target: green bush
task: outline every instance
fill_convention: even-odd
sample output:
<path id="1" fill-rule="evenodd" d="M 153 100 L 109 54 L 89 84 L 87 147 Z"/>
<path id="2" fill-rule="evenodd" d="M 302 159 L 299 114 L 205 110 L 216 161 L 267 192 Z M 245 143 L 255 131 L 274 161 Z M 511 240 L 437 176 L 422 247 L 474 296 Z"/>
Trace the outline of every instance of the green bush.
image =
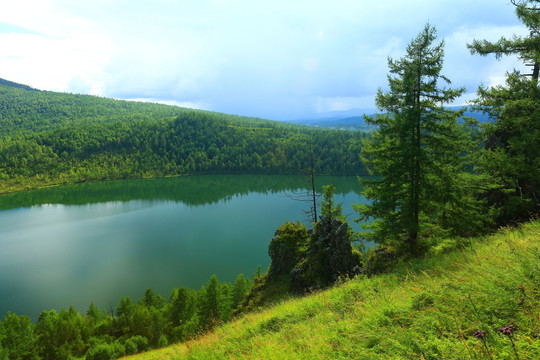
<path id="1" fill-rule="evenodd" d="M 88 350 L 86 354 L 86 360 L 107 360 L 116 359 L 126 354 L 126 349 L 127 348 L 116 342 L 112 344 L 101 344 L 94 347 Z"/>
<path id="2" fill-rule="evenodd" d="M 134 336 L 130 338 L 125 342 L 125 350 L 127 355 L 129 355 L 148 350 L 149 342 L 147 338 L 142 336 Z"/>
<path id="3" fill-rule="evenodd" d="M 299 222 L 295 224 L 287 221 L 276 230 L 275 235 L 270 242 L 268 251 L 269 255 L 272 260 L 269 273 L 273 275 L 289 273 L 303 255 L 305 252 L 309 239 L 307 228 Z"/>
<path id="4" fill-rule="evenodd" d="M 166 336 L 162 334 L 159 338 L 158 343 L 158 347 L 160 348 L 168 346 L 169 344 Z"/>
<path id="5" fill-rule="evenodd" d="M 378 247 L 372 248 L 368 251 L 366 268 L 365 269 L 368 274 L 376 274 L 386 272 L 390 268 L 395 265 L 395 261 L 397 257 L 397 253 L 396 249 L 390 246 L 385 246 L 379 245 Z"/>

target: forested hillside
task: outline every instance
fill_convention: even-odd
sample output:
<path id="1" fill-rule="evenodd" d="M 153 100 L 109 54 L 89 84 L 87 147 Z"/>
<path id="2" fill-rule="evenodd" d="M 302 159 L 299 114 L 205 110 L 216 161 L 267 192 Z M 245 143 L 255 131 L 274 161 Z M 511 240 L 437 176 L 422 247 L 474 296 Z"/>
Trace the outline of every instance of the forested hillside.
<path id="1" fill-rule="evenodd" d="M 310 145 L 313 149 L 314 168 L 319 174 L 360 175 L 365 172 L 358 156 L 362 139 L 367 134 L 313 129 L 260 119 L 235 116 L 163 105 L 112 100 L 85 95 L 77 95 L 38 91 L 5 81 L 0 83 L 0 193 L 52 185 L 94 180 L 182 175 L 198 173 L 227 172 L 300 173 L 310 166 Z"/>

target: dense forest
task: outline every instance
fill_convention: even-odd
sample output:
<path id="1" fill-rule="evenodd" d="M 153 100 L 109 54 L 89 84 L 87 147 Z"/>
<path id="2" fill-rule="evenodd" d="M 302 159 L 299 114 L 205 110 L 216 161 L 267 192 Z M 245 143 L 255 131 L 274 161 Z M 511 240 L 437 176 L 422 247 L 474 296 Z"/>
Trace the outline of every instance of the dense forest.
<path id="1" fill-rule="evenodd" d="M 249 311 L 287 294 L 301 294 L 331 286 L 344 278 L 373 276 L 409 259 L 443 253 L 448 249 L 470 247 L 475 235 L 482 236 L 494 228 L 539 217 L 540 207 L 540 75 L 540 0 L 512 1 L 517 15 L 530 32 L 528 36 L 496 41 L 476 40 L 468 46 L 473 54 L 502 56 L 516 54 L 532 69 L 532 74 L 508 73 L 505 84 L 490 88 L 480 87 L 473 108 L 486 114 L 493 121 L 472 132 L 470 125 L 459 121 L 466 109 L 451 110 L 447 106 L 466 91 L 462 88 L 449 88 L 450 80 L 442 74 L 445 41 L 436 42 L 436 29 L 428 23 L 399 59 L 389 59 L 388 91 L 379 90 L 375 102 L 381 112 L 365 121 L 377 128 L 370 137 L 360 132 L 326 131 L 266 121 L 157 105 L 139 104 L 75 95 L 46 93 L 0 80 L 2 99 L 0 146 L 0 192 L 92 180 L 228 172 L 294 173 L 308 169 L 312 155 L 316 173 L 374 175 L 362 180 L 368 203 L 356 206 L 364 231 L 355 235 L 332 198 L 335 187 L 325 186 L 320 218 L 313 221 L 311 230 L 301 223 L 287 223 L 278 228 L 268 248 L 272 263 L 265 273 L 257 271 L 253 283 L 240 276 L 234 284 L 220 284 L 214 275 L 201 290 L 174 289 L 168 301 L 149 290 L 135 305 L 129 298 L 122 298 L 116 310 L 100 311 L 91 304 L 85 316 L 70 310 L 43 311 L 35 325 L 28 317 L 8 313 L 0 324 L 0 359 L 63 359 L 85 355 L 87 359 L 108 359 L 190 338 L 230 319 L 235 309 Z M 504 287 L 512 291 L 513 313 L 531 313 L 539 309 L 524 309 L 525 288 L 505 283 Z M 538 266 L 525 261 L 529 294 L 538 294 Z M 407 329 L 411 318 L 401 318 L 397 309 L 384 308 L 389 322 Z M 379 246 L 364 253 L 350 245 L 358 237 L 376 242 Z M 522 324 L 535 338 L 521 339 L 523 346 L 537 346 L 537 325 Z M 437 304 L 433 298 L 420 297 L 412 307 L 429 308 Z M 399 278 L 400 284 L 415 276 L 408 267 Z M 262 331 L 280 331 L 276 323 L 268 323 Z M 438 318 L 428 323 L 442 334 Z M 502 313 L 494 305 L 485 316 Z M 478 312 L 469 292 L 468 299 L 477 317 Z M 465 339 L 454 315 L 460 341 Z M 448 284 L 447 280 L 438 296 L 444 296 Z M 469 328 L 470 337 L 483 338 Z M 505 336 L 514 328 L 500 328 Z M 461 296 L 457 303 L 468 302 Z M 483 321 L 467 320 L 476 325 Z"/>
<path id="2" fill-rule="evenodd" d="M 145 295 L 134 303 L 129 296 L 122 298 L 116 308 L 101 311 L 91 302 L 85 314 L 80 314 L 72 307 L 58 311 L 42 311 L 34 325 L 28 316 L 21 316 L 8 312 L 1 323 L 0 332 L 0 359 L 70 359 L 83 356 L 87 359 L 112 359 L 185 340 L 207 331 L 216 325 L 231 320 L 234 311 L 252 285 L 252 281 L 240 274 L 233 284 L 219 282 L 216 276 L 212 276 L 207 283 L 198 290 L 181 287 L 173 290 L 167 300 L 150 289 L 146 290 Z"/>
<path id="3" fill-rule="evenodd" d="M 43 92 L 0 83 L 1 104 L 0 115 L 0 192 L 7 192 L 49 185 L 108 179 L 186 175 L 200 173 L 300 173 L 309 167 L 311 145 L 315 169 L 319 174 L 360 175 L 365 173 L 358 155 L 365 133 L 322 130 L 253 118 L 248 118 L 161 105 L 112 100 L 89 96 Z"/>

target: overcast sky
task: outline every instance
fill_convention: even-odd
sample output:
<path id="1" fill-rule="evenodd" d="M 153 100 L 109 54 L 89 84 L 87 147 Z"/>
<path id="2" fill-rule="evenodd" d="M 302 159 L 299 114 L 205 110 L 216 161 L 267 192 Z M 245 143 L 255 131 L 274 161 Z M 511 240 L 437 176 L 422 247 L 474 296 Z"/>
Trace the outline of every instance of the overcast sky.
<path id="1" fill-rule="evenodd" d="M 333 0 L 328 1 L 308 0 L 147 0 L 0 0 L 0 77 L 45 90 L 90 94 L 121 99 L 141 99 L 229 113 L 283 120 L 313 117 L 328 112 L 355 109 L 373 109 L 376 90 L 387 86 L 387 57 L 401 58 L 407 45 L 422 29 L 428 21 L 438 29 L 438 40 L 445 39 L 445 66 L 442 73 L 451 79 L 454 87 L 466 86 L 468 94 L 461 102 L 473 97 L 479 84 L 491 85 L 503 82 L 506 71 L 521 67 L 514 57 L 498 61 L 493 57 L 471 56 L 466 47 L 474 38 L 496 40 L 502 35 L 527 34 L 517 19 L 509 0 Z"/>

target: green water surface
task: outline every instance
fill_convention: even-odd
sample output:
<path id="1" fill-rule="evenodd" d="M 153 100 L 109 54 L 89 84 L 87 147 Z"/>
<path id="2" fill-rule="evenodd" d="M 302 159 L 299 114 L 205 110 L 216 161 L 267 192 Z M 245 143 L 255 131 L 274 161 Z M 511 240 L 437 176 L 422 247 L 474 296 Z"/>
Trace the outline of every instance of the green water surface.
<path id="1" fill-rule="evenodd" d="M 205 175 L 162 179 L 132 180 L 80 184 L 0 196 L 0 316 L 8 311 L 31 316 L 34 320 L 42 310 L 66 308 L 73 304 L 79 312 L 85 312 L 91 301 L 103 309 L 116 308 L 121 297 L 129 296 L 134 300 L 143 296 L 146 289 L 151 288 L 166 298 L 174 287 L 185 286 L 197 289 L 215 273 L 219 280 L 232 282 L 239 272 L 251 277 L 259 265 L 265 270 L 269 264 L 268 244 L 278 226 L 289 220 L 310 224 L 306 212 L 310 205 L 305 195 L 309 186 L 309 177 L 270 175 Z M 350 221 L 355 217 L 349 204 L 363 201 L 356 177 L 318 177 L 317 186 L 333 183 L 336 187 L 335 200 L 343 202 L 344 210 Z"/>

